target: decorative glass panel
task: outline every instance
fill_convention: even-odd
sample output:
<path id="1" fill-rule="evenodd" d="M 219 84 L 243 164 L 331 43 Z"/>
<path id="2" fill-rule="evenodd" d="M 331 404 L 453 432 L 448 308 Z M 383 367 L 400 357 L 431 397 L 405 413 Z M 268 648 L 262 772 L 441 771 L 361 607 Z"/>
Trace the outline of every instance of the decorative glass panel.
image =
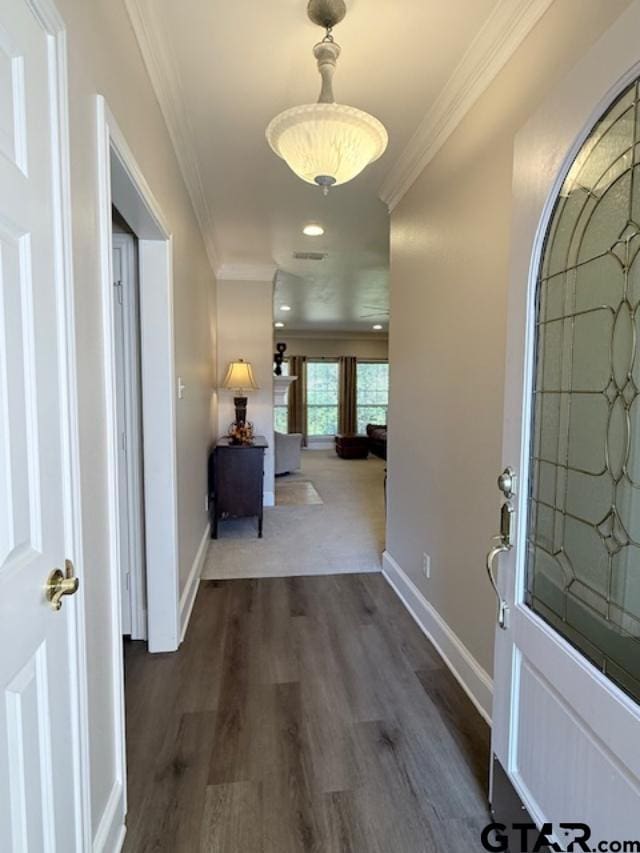
<path id="1" fill-rule="evenodd" d="M 640 117 L 637 81 L 619 97 L 592 131 L 575 160 L 560 191 L 546 237 L 538 284 L 536 318 L 536 363 L 533 394 L 534 423 L 531 454 L 530 507 L 526 603 L 635 699 L 640 701 L 640 355 L 638 348 L 640 325 Z"/>

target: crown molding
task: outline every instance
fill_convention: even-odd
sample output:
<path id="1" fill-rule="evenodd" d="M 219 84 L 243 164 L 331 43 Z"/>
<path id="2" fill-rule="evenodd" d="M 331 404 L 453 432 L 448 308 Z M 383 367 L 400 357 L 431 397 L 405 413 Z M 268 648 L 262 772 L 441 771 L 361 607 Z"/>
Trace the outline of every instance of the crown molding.
<path id="1" fill-rule="evenodd" d="M 278 267 L 274 264 L 260 264 L 224 263 L 217 268 L 216 275 L 217 280 L 236 281 L 268 282 L 273 284 Z"/>
<path id="2" fill-rule="evenodd" d="M 214 274 L 219 264 L 219 255 L 216 244 L 213 218 L 207 201 L 194 147 L 190 121 L 185 105 L 182 86 L 172 50 L 157 19 L 153 4 L 144 0 L 125 0 L 125 5 L 153 88 L 166 124 L 183 179 L 187 189 L 203 239 L 210 264 Z"/>
<path id="3" fill-rule="evenodd" d="M 395 164 L 388 173 L 379 191 L 380 197 L 392 211 L 456 128 L 467 113 L 505 65 L 554 0 L 500 0 L 474 39 Z"/>
<path id="4" fill-rule="evenodd" d="M 300 340 L 319 340 L 342 341 L 351 341 L 355 340 L 388 342 L 388 332 L 383 332 L 374 333 L 356 330 L 352 331 L 344 330 L 334 330 L 324 331 L 312 329 L 290 329 L 286 328 L 275 330 L 275 337 L 283 341 Z"/>

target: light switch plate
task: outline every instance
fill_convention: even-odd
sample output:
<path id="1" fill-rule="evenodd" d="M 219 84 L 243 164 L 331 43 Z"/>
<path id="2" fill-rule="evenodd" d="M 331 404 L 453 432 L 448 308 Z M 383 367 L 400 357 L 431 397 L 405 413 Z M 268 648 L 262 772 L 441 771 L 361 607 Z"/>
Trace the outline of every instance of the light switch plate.
<path id="1" fill-rule="evenodd" d="M 424 576 L 429 580 L 431 576 L 431 558 L 427 553 L 423 553 L 423 562 L 422 567 Z"/>

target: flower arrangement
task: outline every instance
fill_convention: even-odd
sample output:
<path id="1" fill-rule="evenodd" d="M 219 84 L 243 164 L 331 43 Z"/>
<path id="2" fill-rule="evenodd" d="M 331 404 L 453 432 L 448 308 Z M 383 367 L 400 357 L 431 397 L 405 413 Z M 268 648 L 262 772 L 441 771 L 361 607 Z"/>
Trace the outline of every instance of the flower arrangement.
<path id="1" fill-rule="evenodd" d="M 233 422 L 229 427 L 228 436 L 232 444 L 244 444 L 249 445 L 253 444 L 254 432 L 254 428 L 252 422 L 242 423 Z"/>

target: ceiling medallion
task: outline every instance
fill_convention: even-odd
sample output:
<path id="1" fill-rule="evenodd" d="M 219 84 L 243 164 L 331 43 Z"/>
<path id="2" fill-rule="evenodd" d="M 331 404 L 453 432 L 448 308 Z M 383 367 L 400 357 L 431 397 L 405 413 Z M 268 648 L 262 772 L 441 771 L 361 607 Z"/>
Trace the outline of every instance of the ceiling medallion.
<path id="1" fill-rule="evenodd" d="M 323 82 L 318 102 L 294 107 L 281 113 L 272 120 L 266 131 L 267 140 L 275 153 L 282 158 L 297 176 L 306 182 L 320 186 L 326 196 L 330 188 L 350 181 L 385 152 L 388 142 L 388 134 L 382 123 L 371 115 L 356 108 L 335 102 L 332 83 L 341 48 L 333 39 L 332 28 L 343 19 L 346 13 L 345 0 L 309 0 L 307 12 L 311 20 L 326 29 L 325 37 L 313 50 Z"/>

